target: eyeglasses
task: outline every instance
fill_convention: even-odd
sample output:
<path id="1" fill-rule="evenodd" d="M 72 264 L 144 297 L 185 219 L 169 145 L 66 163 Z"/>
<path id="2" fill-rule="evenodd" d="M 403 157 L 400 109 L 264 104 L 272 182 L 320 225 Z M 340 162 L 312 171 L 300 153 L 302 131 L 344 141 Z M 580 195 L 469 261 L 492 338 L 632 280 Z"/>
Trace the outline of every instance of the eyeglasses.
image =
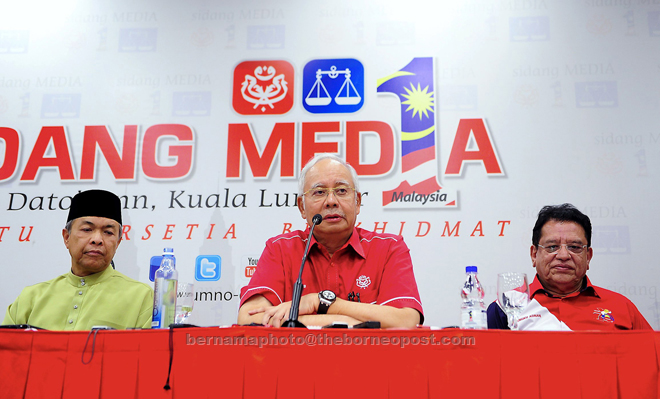
<path id="1" fill-rule="evenodd" d="M 568 251 L 574 254 L 580 254 L 588 247 L 587 245 L 565 244 L 554 244 L 546 246 L 539 244 L 537 245 L 542 248 L 547 252 L 551 254 L 557 253 L 560 250 L 561 246 L 565 246 Z"/>
<path id="2" fill-rule="evenodd" d="M 339 199 L 349 198 L 355 189 L 355 188 L 347 186 L 340 186 L 332 188 L 320 187 L 316 187 L 309 190 L 302 194 L 305 195 L 310 194 L 310 197 L 315 200 L 325 199 L 329 194 L 331 192 Z"/>

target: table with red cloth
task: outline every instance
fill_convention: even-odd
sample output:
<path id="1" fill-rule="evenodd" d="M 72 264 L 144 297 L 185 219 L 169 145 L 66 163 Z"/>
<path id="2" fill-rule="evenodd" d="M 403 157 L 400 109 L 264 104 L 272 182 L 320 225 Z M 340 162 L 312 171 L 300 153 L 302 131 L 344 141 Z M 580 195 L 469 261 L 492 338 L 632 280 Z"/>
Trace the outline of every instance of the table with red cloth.
<path id="1" fill-rule="evenodd" d="M 323 329 L 315 330 L 235 326 L 226 328 L 209 327 L 166 330 L 75 332 L 0 330 L 0 398 L 70 398 L 89 397 L 112 398 L 201 398 L 214 397 L 237 398 L 326 398 L 349 397 L 384 398 L 447 398 L 451 397 L 498 398 L 659 398 L 660 332 L 531 332 L 446 329 L 386 330 Z M 170 390 L 165 390 L 171 355 Z"/>

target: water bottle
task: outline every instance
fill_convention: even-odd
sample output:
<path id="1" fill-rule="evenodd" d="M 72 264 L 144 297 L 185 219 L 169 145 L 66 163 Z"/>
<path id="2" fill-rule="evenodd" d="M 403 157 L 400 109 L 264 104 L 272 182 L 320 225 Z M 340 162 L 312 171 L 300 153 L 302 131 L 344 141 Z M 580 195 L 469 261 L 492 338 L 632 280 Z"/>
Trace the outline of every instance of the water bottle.
<path id="1" fill-rule="evenodd" d="M 461 292 L 462 301 L 461 310 L 462 317 L 461 322 L 461 328 L 468 329 L 487 329 L 487 315 L 486 308 L 483 301 L 484 295 L 484 291 L 477 277 L 477 266 L 466 266 L 466 279 Z"/>
<path id="2" fill-rule="evenodd" d="M 175 260 L 173 248 L 164 248 L 162 259 L 159 269 L 155 272 L 154 295 L 154 301 L 152 323 L 152 328 L 168 328 L 170 324 L 174 323 L 176 308 L 176 301 L 178 277 L 178 273 L 175 267 Z"/>

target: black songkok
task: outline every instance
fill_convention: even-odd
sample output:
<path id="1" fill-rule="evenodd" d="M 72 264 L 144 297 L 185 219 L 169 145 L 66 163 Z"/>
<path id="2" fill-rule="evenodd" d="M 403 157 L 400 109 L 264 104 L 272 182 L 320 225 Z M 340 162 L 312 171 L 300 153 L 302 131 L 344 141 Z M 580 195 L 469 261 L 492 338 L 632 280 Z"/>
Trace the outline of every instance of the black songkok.
<path id="1" fill-rule="evenodd" d="M 122 224 L 121 209 L 121 205 L 119 197 L 112 193 L 104 190 L 88 190 L 77 194 L 73 197 L 69 211 L 67 222 L 80 217 L 102 217 L 112 219 L 116 221 L 121 225 Z"/>

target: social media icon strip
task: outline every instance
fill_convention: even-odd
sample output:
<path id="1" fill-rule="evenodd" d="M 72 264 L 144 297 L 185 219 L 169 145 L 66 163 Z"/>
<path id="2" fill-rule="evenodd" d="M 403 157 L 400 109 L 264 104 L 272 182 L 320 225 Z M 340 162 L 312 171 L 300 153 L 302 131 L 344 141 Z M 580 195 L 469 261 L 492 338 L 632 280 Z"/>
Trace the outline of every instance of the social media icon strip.
<path id="1" fill-rule="evenodd" d="M 302 100 L 304 108 L 311 113 L 350 113 L 358 111 L 364 105 L 364 68 L 361 62 L 355 59 L 316 59 L 306 64 L 303 71 L 303 95 Z"/>
<path id="2" fill-rule="evenodd" d="M 198 281 L 218 281 L 221 276 L 221 257 L 217 255 L 201 255 L 196 258 L 195 265 L 195 279 Z"/>
<path id="3" fill-rule="evenodd" d="M 238 113 L 244 115 L 261 115 L 284 114 L 290 111 L 293 105 L 294 87 L 294 68 L 289 62 L 278 60 L 264 60 L 262 61 L 246 61 L 241 63 L 234 69 L 233 90 L 232 102 L 234 110 Z"/>

